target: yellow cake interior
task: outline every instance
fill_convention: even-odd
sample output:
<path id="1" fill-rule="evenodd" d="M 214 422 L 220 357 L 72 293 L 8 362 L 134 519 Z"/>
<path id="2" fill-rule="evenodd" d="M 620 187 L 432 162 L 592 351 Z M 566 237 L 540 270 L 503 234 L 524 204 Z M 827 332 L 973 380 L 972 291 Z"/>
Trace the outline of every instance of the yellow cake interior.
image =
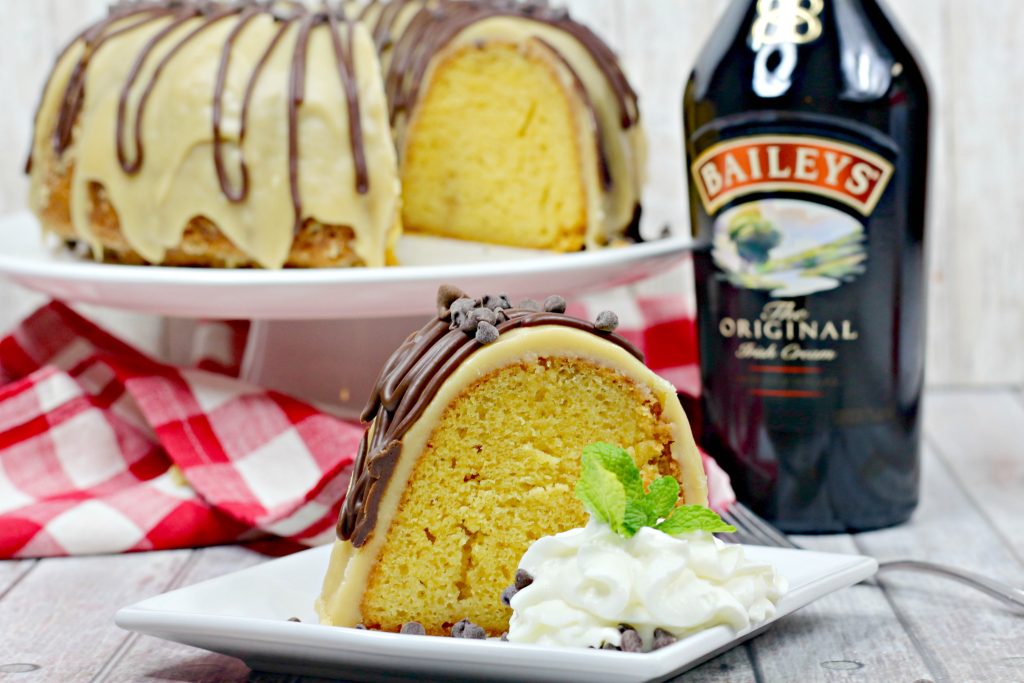
<path id="1" fill-rule="evenodd" d="M 530 248 L 572 251 L 583 248 L 587 226 L 587 200 L 573 106 L 549 56 L 535 43 L 520 45 L 493 41 L 462 46 L 450 52 L 433 70 L 433 75 L 409 125 L 401 171 L 403 190 L 403 225 L 409 231 Z"/>
<path id="2" fill-rule="evenodd" d="M 506 630 L 511 610 L 500 603 L 501 590 L 511 583 L 520 558 L 534 539 L 586 524 L 587 515 L 574 493 L 583 447 L 597 440 L 620 444 L 632 453 L 647 483 L 661 475 L 679 476 L 679 468 L 672 456 L 673 427 L 662 417 L 662 405 L 650 389 L 624 374 L 584 358 L 540 356 L 493 370 L 462 391 L 445 409 L 415 467 L 367 585 L 359 611 L 365 626 L 397 632 L 403 623 L 419 619 L 433 635 L 447 635 L 450 626 L 466 616 L 495 636 Z"/>

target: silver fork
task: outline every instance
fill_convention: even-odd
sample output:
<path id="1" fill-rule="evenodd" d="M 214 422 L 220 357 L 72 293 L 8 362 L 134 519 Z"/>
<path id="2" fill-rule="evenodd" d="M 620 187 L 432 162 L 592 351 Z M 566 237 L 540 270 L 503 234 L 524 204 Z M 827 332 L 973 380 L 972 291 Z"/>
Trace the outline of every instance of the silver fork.
<path id="1" fill-rule="evenodd" d="M 879 562 L 879 571 L 906 570 L 927 572 L 951 579 L 973 588 L 1012 607 L 1024 610 L 1024 591 L 1020 590 L 1000 581 L 971 572 L 946 565 L 918 560 L 903 559 Z M 736 528 L 737 532 L 728 536 L 741 543 L 793 549 L 804 549 L 782 532 L 741 503 L 735 503 L 721 515 L 722 519 Z"/>

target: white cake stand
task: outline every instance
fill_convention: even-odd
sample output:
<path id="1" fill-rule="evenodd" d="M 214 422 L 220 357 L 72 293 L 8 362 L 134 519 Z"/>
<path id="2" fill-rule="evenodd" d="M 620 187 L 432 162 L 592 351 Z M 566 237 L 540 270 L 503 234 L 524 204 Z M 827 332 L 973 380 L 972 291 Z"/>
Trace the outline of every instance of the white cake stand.
<path id="1" fill-rule="evenodd" d="M 92 263 L 45 239 L 34 215 L 24 212 L 0 218 L 0 277 L 67 302 L 92 304 L 183 319 L 250 319 L 253 323 L 243 360 L 242 379 L 330 407 L 347 418 L 356 415 L 383 362 L 398 344 L 433 313 L 436 287 L 449 282 L 471 293 L 506 293 L 514 300 L 558 294 L 571 298 L 642 280 L 662 272 L 679 262 L 694 243 L 688 236 L 672 236 L 640 245 L 567 255 L 487 246 L 434 238 L 404 236 L 397 249 L 401 267 L 378 268 L 263 271 L 124 266 Z"/>

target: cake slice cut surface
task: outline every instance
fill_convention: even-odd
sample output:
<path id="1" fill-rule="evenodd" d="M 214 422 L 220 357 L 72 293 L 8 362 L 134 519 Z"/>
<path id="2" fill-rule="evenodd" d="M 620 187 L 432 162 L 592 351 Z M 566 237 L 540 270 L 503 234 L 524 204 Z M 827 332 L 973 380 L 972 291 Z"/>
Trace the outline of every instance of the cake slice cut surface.
<path id="1" fill-rule="evenodd" d="M 665 474 L 679 479 L 685 504 L 706 504 L 706 487 L 701 462 L 674 389 L 644 366 L 637 351 L 625 340 L 590 323 L 555 312 L 501 307 L 501 298 L 488 297 L 471 305 L 493 303 L 499 333 L 493 342 L 481 345 L 458 306 L 454 317 L 469 333 L 451 328 L 451 309 L 412 336 L 387 364 L 365 417 L 372 418 L 339 525 L 339 537 L 317 607 L 323 623 L 398 631 L 405 622 L 418 621 L 431 635 L 447 635 L 453 625 L 466 617 L 495 637 L 506 631 L 511 610 L 498 599 L 513 577 L 519 558 L 535 539 L 583 525 L 587 517 L 573 494 L 582 447 L 598 440 L 626 446 L 647 483 Z M 493 335 L 474 333 L 488 342 Z"/>

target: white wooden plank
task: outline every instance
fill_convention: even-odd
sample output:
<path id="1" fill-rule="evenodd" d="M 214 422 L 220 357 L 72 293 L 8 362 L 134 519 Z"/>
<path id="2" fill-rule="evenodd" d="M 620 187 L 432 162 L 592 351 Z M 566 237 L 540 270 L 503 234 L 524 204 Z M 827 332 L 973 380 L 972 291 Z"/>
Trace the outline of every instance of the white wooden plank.
<path id="1" fill-rule="evenodd" d="M 136 681 L 142 678 L 161 680 L 179 680 L 197 683 L 225 683 L 248 680 L 250 670 L 239 659 L 212 653 L 150 637 L 133 634 L 95 681 L 107 683 Z M 195 551 L 196 556 L 190 565 L 167 590 L 189 585 L 267 561 L 267 556 L 236 546 L 206 548 Z"/>
<path id="2" fill-rule="evenodd" d="M 980 593 L 949 580 L 917 572 L 890 572 L 880 576 L 879 581 L 909 635 L 918 645 L 936 681 L 1024 681 L 1024 659 L 1020 658 L 1021 628 L 1020 616 Z M 1024 567 L 989 525 L 989 520 L 975 508 L 962 486 L 930 448 L 925 449 L 921 504 L 911 523 L 890 529 L 861 534 L 856 537 L 857 547 L 881 560 L 906 558 L 925 559 L 954 565 L 1004 580 L 1014 585 L 1024 585 Z"/>
<path id="3" fill-rule="evenodd" d="M 53 681 L 89 680 L 129 636 L 113 624 L 113 615 L 119 608 L 163 591 L 185 565 L 191 550 L 122 555 L 51 559 L 42 561 L 0 601 L 0 664 L 20 663 L 39 666 L 35 679 Z"/>
<path id="4" fill-rule="evenodd" d="M 7 561 L 0 561 L 0 602 L 5 595 L 34 568 L 36 561 L 32 560 L 11 560 Z"/>
<path id="5" fill-rule="evenodd" d="M 967 491 L 974 504 L 980 508 L 988 522 L 1009 545 L 1019 559 L 1024 559 L 1024 528 L 1020 523 L 1024 516 L 1024 444 L 1021 439 L 1021 429 L 1024 424 L 1024 409 L 1017 394 L 1007 391 L 959 390 L 932 393 L 926 399 L 924 424 L 927 441 Z"/>
<path id="6" fill-rule="evenodd" d="M 1024 90 L 1024 61 L 1020 60 L 1019 43 L 1024 31 L 1024 4 L 1016 0 L 987 0 L 983 2 L 950 2 L 948 6 L 950 24 L 948 69 L 940 75 L 951 79 L 950 143 L 952 147 L 952 180 L 956 193 L 949 230 L 942 236 L 948 245 L 947 292 L 953 295 L 948 328 L 955 334 L 940 341 L 950 349 L 942 362 L 943 378 L 955 383 L 1024 384 L 1024 355 L 1014 352 L 1024 332 L 1024 269 L 1020 268 L 1019 255 L 1024 249 L 1024 195 L 1021 191 L 1024 138 L 1019 133 L 1022 120 L 1021 95 Z"/>
<path id="7" fill-rule="evenodd" d="M 843 671 L 871 681 L 912 681 L 931 678 L 931 672 L 881 590 L 875 585 L 861 584 L 827 596 L 785 619 L 751 643 L 758 672 L 765 681 L 834 681 Z M 856 546 L 850 536 L 798 537 L 799 544 L 811 549 L 825 552 L 858 553 Z"/>

